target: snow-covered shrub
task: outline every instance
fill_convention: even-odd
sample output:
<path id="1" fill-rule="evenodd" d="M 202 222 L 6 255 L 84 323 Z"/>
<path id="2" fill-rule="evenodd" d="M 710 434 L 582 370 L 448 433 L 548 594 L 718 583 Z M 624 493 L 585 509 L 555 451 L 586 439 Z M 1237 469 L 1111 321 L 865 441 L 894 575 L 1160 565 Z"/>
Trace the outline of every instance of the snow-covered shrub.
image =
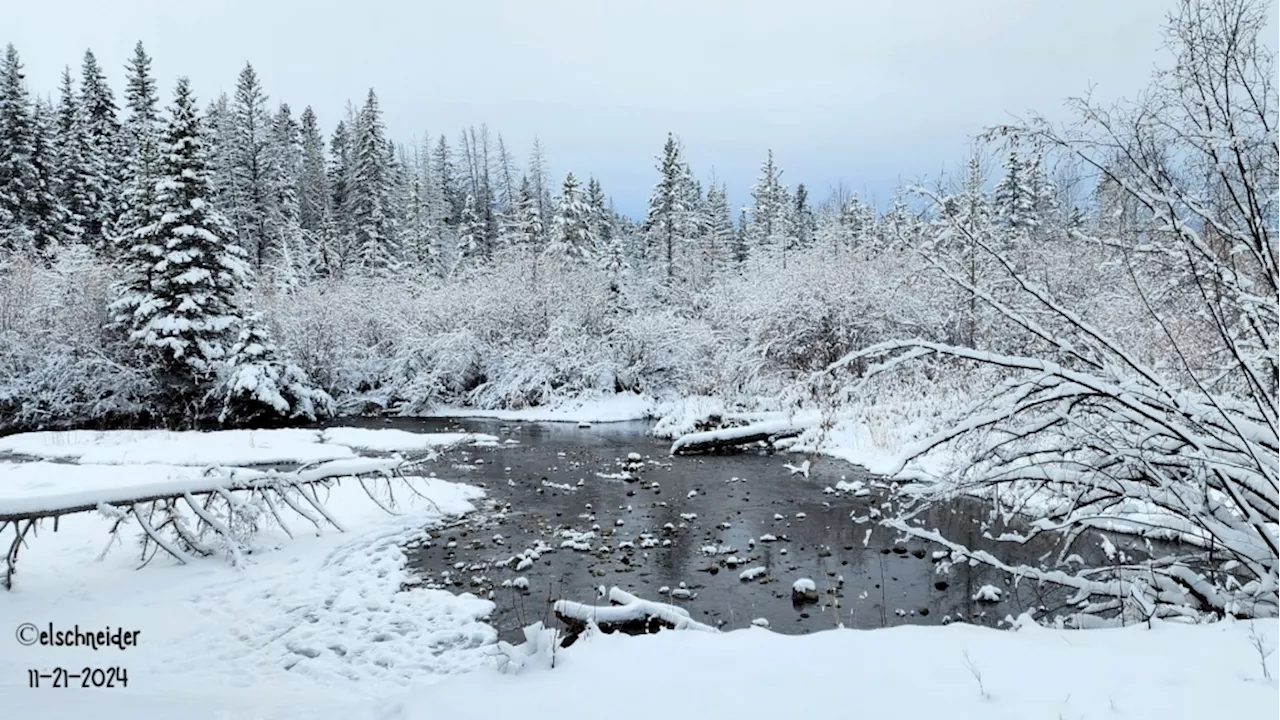
<path id="1" fill-rule="evenodd" d="M 1263 13 L 1254 3 L 1214 3 L 1211 12 L 1187 3 L 1168 27 L 1177 67 L 1159 74 L 1141 101 L 1111 111 L 1079 101 L 1082 123 L 1060 128 L 1041 120 L 999 131 L 1023 146 L 1048 147 L 1103 174 L 1100 190 L 1141 210 L 1136 221 L 1117 227 L 1109 213 L 1038 250 L 1043 266 L 1028 263 L 1009 247 L 1009 231 L 972 233 L 953 217 L 947 224 L 987 259 L 998 282 L 977 282 L 932 247 L 922 253 L 932 266 L 999 315 L 1011 332 L 996 334 L 983 349 L 908 337 L 873 344 L 837 362 L 812 384 L 859 396 L 869 379 L 935 356 L 1004 372 L 1005 380 L 983 388 L 957 421 L 905 449 L 897 467 L 964 439 L 977 445 L 941 478 L 922 472 L 899 473 L 900 479 L 921 481 L 889 524 L 897 530 L 942 544 L 956 561 L 986 563 L 1023 578 L 1074 589 L 1069 619 L 1080 626 L 1127 623 L 1139 618 L 1273 617 L 1280 613 L 1280 447 L 1277 393 L 1280 370 L 1280 316 L 1275 300 L 1280 281 L 1276 258 L 1277 172 L 1274 54 L 1262 44 Z M 1021 546 L 1038 536 L 1059 542 L 1058 550 L 1031 564 L 1014 565 L 922 524 L 932 509 L 962 493 L 990 496 L 1006 514 L 1023 514 L 1026 526 L 999 539 Z M 1071 287 L 1037 275 L 1044 265 L 1060 267 L 1081 242 L 1119 269 L 1075 298 Z M 1075 562 L 1085 541 L 1105 532 L 1127 539 L 1128 550 L 1118 562 L 1081 567 Z M 1205 181 L 1248 201 L 1215 203 L 1204 198 Z M 837 378 L 856 361 L 869 369 L 847 385 Z M 1260 95 L 1244 105 L 1225 100 L 1254 90 Z M 1114 309 L 1090 294 L 1126 298 Z"/>
<path id="2" fill-rule="evenodd" d="M 153 379 L 138 366 L 117 335 L 104 329 L 107 318 L 106 307 L 114 277 L 111 268 L 96 261 L 85 248 L 74 247 L 58 250 L 48 268 L 39 262 L 14 259 L 0 270 L 0 430 L 33 427 L 53 427 L 83 424 L 113 425 L 126 423 L 149 416 L 156 387 Z"/>
<path id="3" fill-rule="evenodd" d="M 333 414 L 333 399 L 324 391 L 315 387 L 303 371 L 287 358 L 282 357 L 259 318 L 255 316 L 247 319 L 224 367 L 218 384 L 213 393 L 221 408 L 217 419 L 224 424 L 258 424 L 294 420 L 313 421 Z"/>
<path id="4" fill-rule="evenodd" d="M 505 641 L 499 641 L 496 645 L 499 672 L 514 674 L 530 667 L 545 669 L 554 668 L 557 648 L 560 640 L 558 631 L 544 626 L 541 621 L 523 628 L 525 642 L 514 646 Z"/>

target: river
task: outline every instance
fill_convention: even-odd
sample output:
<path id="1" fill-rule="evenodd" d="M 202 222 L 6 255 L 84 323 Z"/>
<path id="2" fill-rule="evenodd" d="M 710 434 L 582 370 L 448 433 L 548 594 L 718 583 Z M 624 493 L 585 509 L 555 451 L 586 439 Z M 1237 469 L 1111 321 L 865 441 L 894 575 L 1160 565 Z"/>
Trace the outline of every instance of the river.
<path id="1" fill-rule="evenodd" d="M 958 566 L 940 575 L 932 553 L 939 548 L 919 541 L 902 541 L 896 533 L 873 522 L 855 523 L 850 516 L 866 516 L 872 506 L 888 513 L 891 502 L 882 482 L 855 465 L 829 458 L 814 458 L 807 477 L 786 468 L 803 462 L 799 455 L 757 452 L 668 457 L 669 443 L 648 437 L 648 423 L 612 423 L 580 427 L 571 423 L 523 423 L 487 420 L 399 419 L 366 421 L 366 425 L 423 432 L 466 431 L 499 436 L 499 446 L 453 449 L 434 468 L 439 476 L 480 485 L 489 494 L 480 511 L 431 540 L 408 548 L 409 563 L 421 585 L 491 597 L 497 606 L 491 621 L 504 639 L 520 640 L 520 628 L 535 621 L 554 622 L 549 608 L 556 598 L 599 603 L 598 588 L 616 586 L 647 599 L 671 602 L 687 609 L 695 620 L 730 630 L 765 621 L 776 632 L 799 634 L 838 626 L 865 628 L 960 621 L 994 626 L 1031 608 L 1061 606 L 1060 592 L 1051 597 L 1028 583 L 1010 587 L 1007 576 L 987 567 Z M 926 522 L 952 537 L 981 547 L 981 505 L 968 502 L 935 510 Z M 803 577 L 815 581 L 818 602 L 792 602 L 792 584 Z M 974 598 L 986 584 L 1002 591 L 998 603 Z M 840 482 L 863 484 L 863 492 L 829 492 Z M 757 566 L 767 569 L 762 577 L 744 582 L 740 573 Z"/>

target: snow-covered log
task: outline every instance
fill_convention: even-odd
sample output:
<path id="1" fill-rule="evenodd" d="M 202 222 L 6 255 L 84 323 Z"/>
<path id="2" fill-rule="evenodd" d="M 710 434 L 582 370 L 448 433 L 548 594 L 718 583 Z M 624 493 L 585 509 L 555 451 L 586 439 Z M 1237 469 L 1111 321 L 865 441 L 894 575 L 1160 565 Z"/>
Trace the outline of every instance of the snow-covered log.
<path id="1" fill-rule="evenodd" d="M 659 628 L 716 632 L 714 628 L 692 619 L 688 611 L 675 605 L 644 600 L 615 586 L 608 592 L 609 605 L 592 605 L 566 600 L 555 601 L 553 608 L 555 615 L 570 628 L 569 635 L 575 637 L 591 622 L 605 632 L 621 631 L 630 634 L 641 634 L 654 632 Z"/>
<path id="2" fill-rule="evenodd" d="M 263 522 L 275 522 L 289 535 L 293 534 L 280 515 L 281 504 L 321 529 L 326 524 L 342 532 L 344 527 L 327 511 L 315 487 L 345 480 L 357 481 L 372 500 L 389 513 L 395 502 L 395 490 L 388 484 L 383 497 L 367 484 L 372 480 L 382 479 L 402 484 L 415 493 L 411 479 L 400 475 L 403 459 L 336 459 L 290 472 L 268 471 L 243 468 L 212 468 L 202 473 L 163 480 L 32 496 L 6 498 L 0 505 L 0 537 L 13 533 L 5 557 L 5 588 L 11 588 L 19 553 L 43 524 L 50 521 L 56 532 L 60 516 L 96 510 L 116 520 L 111 533 L 114 537 L 127 522 L 136 522 L 143 533 L 143 560 L 149 560 L 148 552 L 161 550 L 183 563 L 223 548 L 236 563 L 247 549 L 248 536 Z"/>
<path id="3" fill-rule="evenodd" d="M 686 434 L 679 437 L 672 444 L 669 454 L 703 452 L 732 447 L 736 447 L 761 442 L 772 442 L 778 439 L 799 436 L 811 425 L 788 419 L 756 423 L 743 426 Z"/>

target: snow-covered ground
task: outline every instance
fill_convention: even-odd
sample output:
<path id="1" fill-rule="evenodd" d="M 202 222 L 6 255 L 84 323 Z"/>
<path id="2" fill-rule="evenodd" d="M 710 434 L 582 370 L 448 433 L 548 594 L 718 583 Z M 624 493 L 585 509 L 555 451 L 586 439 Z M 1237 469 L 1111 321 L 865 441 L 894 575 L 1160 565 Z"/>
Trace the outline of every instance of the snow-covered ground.
<path id="1" fill-rule="evenodd" d="M 48 521 L 21 552 L 12 591 L 0 593 L 0 627 L 4 627 L 5 649 L 0 655 L 0 707 L 16 716 L 24 710 L 48 717 L 120 717 L 321 717 L 357 711 L 387 693 L 416 687 L 486 664 L 496 634 L 482 619 L 492 611 L 491 601 L 437 590 L 401 587 L 414 579 L 404 566 L 403 544 L 424 538 L 429 529 L 474 510 L 472 502 L 484 494 L 478 487 L 423 477 L 414 482 L 427 499 L 401 492 L 398 516 L 386 515 L 350 480 L 329 489 L 327 508 L 349 531 L 300 532 L 306 521 L 286 516 L 297 537 L 289 539 L 281 532 L 262 532 L 244 566 L 234 567 L 224 558 L 208 558 L 183 566 L 162 555 L 139 570 L 139 551 L 132 535 L 99 558 L 109 543 L 109 520 L 93 512 L 61 517 L 56 530 Z M 31 463 L 3 463 L 0 484 L 38 469 L 54 488 L 111 488 L 130 476 L 196 470 L 177 466 Z M 25 646 L 24 622 L 44 629 L 95 631 L 108 627 L 139 631 L 136 647 L 103 649 Z M 28 669 L 49 670 L 120 667 L 128 673 L 128 688 L 95 689 L 28 686 Z M 229 452 L 227 437 L 212 433 L 164 434 L 163 446 L 183 449 L 180 458 L 214 457 L 238 463 L 261 455 Z M 101 448 L 117 448 L 156 436 L 104 433 L 91 442 L 82 436 L 69 457 L 82 458 Z M 380 448 L 432 445 L 426 436 L 410 440 L 390 430 L 366 443 Z M 258 447 L 304 447 L 289 430 L 261 433 Z M 45 446 L 37 438 L 16 436 L 9 441 L 28 450 Z M 21 499 L 23 490 L 10 484 L 0 501 Z"/>
<path id="2" fill-rule="evenodd" d="M 138 570 L 138 547 L 130 540 L 98 559 L 108 540 L 109 521 L 94 513 L 73 514 L 45 527 L 21 552 L 14 590 L 0 593 L 0 707 L 5 717 L 93 718 L 290 718 L 387 720 L 512 717 L 537 719 L 605 715 L 614 720 L 666 715 L 716 717 L 822 716 L 835 709 L 863 716 L 910 718 L 1272 718 L 1277 714 L 1277 622 L 1185 626 L 1161 623 L 1118 630 L 1060 631 L 1024 625 L 1014 632 L 957 625 L 866 631 L 833 630 L 809 636 L 785 636 L 757 627 L 726 632 L 667 631 L 644 638 L 590 635 L 556 653 L 553 670 L 534 657 L 517 673 L 499 673 L 504 659 L 484 618 L 493 608 L 489 600 L 412 586 L 402 546 L 470 510 L 483 491 L 464 484 L 423 477 L 420 486 L 432 503 L 405 493 L 399 516 L 386 516 L 350 481 L 333 487 L 327 506 L 350 531 L 286 536 L 265 531 L 241 568 L 214 557 L 179 566 L 163 555 Z M 331 433 L 325 443 L 291 431 L 265 432 L 252 441 L 211 433 L 64 435 L 60 445 L 49 437 L 14 436 L 5 440 L 28 456 L 80 460 L 79 465 L 36 460 L 24 466 L 88 489 L 120 482 L 122 474 L 150 472 L 142 465 L 105 463 L 110 458 L 219 459 L 242 464 L 262 447 L 294 459 L 310 445 L 394 449 L 429 448 L 442 438 L 380 430 Z M 42 629 L 95 631 L 106 627 L 140 631 L 134 648 L 28 647 L 26 622 Z M 28 687 L 28 670 L 120 668 L 128 672 L 128 687 L 107 689 Z M 177 464 L 160 466 L 178 472 L 197 469 Z"/>
<path id="3" fill-rule="evenodd" d="M 1250 635 L 1275 648 L 1276 622 L 1191 627 L 1168 625 L 1101 631 L 1058 631 L 1029 626 L 1012 632 L 958 625 L 943 627 L 903 627 L 869 631 L 833 630 L 806 636 L 784 636 L 759 627 L 725 633 L 665 632 L 646 637 L 598 636 L 556 653 L 555 669 L 528 669 L 509 677 L 485 669 L 392 701 L 366 716 L 383 720 L 397 719 L 518 717 L 545 718 L 606 716 L 612 720 L 647 720 L 654 717 L 817 718 L 838 715 L 905 720 L 1027 720 L 1035 718 L 1274 719 L 1278 708 L 1275 678 L 1278 670 L 1275 653 L 1262 663 Z"/>
<path id="4" fill-rule="evenodd" d="M 308 463 L 357 457 L 357 449 L 381 452 L 414 452 L 451 444 L 497 442 L 492 435 L 453 433 L 413 433 L 390 429 L 336 427 L 323 430 L 293 429 L 252 430 L 225 430 L 205 432 L 176 432 L 159 430 L 75 431 L 53 431 L 22 433 L 0 438 L 0 456 L 13 455 L 94 465 L 116 465 L 239 466 L 290 463 Z"/>

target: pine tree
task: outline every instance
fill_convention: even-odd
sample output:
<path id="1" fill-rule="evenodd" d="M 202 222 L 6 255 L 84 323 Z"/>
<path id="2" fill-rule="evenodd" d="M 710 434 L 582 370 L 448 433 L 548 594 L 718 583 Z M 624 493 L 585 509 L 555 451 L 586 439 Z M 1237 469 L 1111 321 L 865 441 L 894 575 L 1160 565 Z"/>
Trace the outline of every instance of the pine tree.
<path id="1" fill-rule="evenodd" d="M 128 66 L 125 97 L 129 112 L 123 131 L 126 148 L 126 169 L 122 193 L 121 210 L 114 233 L 117 254 L 124 253 L 127 249 L 119 244 L 129 244 L 133 229 L 149 223 L 159 171 L 159 120 L 156 84 L 150 73 L 151 61 L 140 41 Z"/>
<path id="2" fill-rule="evenodd" d="M 1034 227 L 1038 222 L 1037 213 L 1037 198 L 1032 186 L 1036 170 L 1033 163 L 1023 156 L 1016 145 L 1011 147 L 1004 161 L 1004 174 L 994 189 L 994 202 L 997 218 L 1003 226 L 1014 229 Z"/>
<path id="3" fill-rule="evenodd" d="M 56 115 L 52 106 L 45 99 L 39 99 L 33 106 L 33 127 L 32 162 L 37 183 L 31 214 L 32 241 L 34 250 L 47 260 L 53 257 L 60 245 L 66 243 L 67 212 L 60 199 L 60 176 L 58 170 L 58 155 L 55 148 L 56 138 Z"/>
<path id="4" fill-rule="evenodd" d="M 688 194 L 689 171 L 683 160 L 680 146 L 673 133 L 669 134 L 658 163 L 660 178 L 649 199 L 647 218 L 643 229 L 648 239 L 646 257 L 651 258 L 654 251 L 661 255 L 661 260 L 665 266 L 665 276 L 668 283 L 674 279 L 677 247 L 685 242 L 689 219 Z"/>
<path id="5" fill-rule="evenodd" d="M 482 255 L 483 232 L 482 223 L 476 211 L 475 198 L 471 193 L 467 193 L 458 225 L 454 267 L 455 273 L 468 266 Z"/>
<path id="6" fill-rule="evenodd" d="M 734 233 L 732 258 L 736 264 L 741 265 L 746 263 L 750 255 L 750 241 L 749 237 L 750 225 L 748 212 L 746 208 L 742 207 L 739 212 L 737 226 Z"/>
<path id="7" fill-rule="evenodd" d="M 621 241 L 621 234 L 616 226 L 615 213 L 606 199 L 599 181 L 594 177 L 590 177 L 587 186 L 586 201 L 590 231 L 597 247 L 598 267 L 612 275 L 618 275 L 625 267 L 625 256 Z"/>
<path id="8" fill-rule="evenodd" d="M 58 187 L 60 204 L 65 208 L 64 225 L 61 235 L 65 244 L 76 244 L 82 241 L 85 233 L 84 222 L 89 213 L 90 193 L 90 181 L 85 161 L 89 154 L 82 113 L 74 89 L 70 68 L 65 66 L 62 76 L 55 131 L 55 158 L 59 180 Z"/>
<path id="9" fill-rule="evenodd" d="M 104 253 L 109 249 L 109 235 L 118 215 L 124 164 L 121 155 L 121 129 L 113 96 L 104 74 L 91 51 L 86 51 L 83 62 L 80 101 L 86 144 L 83 162 L 86 170 L 86 213 L 84 221 L 84 241 Z"/>
<path id="10" fill-rule="evenodd" d="M 537 204 L 538 214 L 544 221 L 550 217 L 552 213 L 553 204 L 551 200 L 545 155 L 539 138 L 535 137 L 531 149 L 527 173 L 530 183 L 533 200 Z M 545 233 L 548 229 L 544 226 L 539 232 L 544 233 L 536 241 L 541 244 L 546 241 Z"/>
<path id="11" fill-rule="evenodd" d="M 229 213 L 238 233 L 239 243 L 248 253 L 256 270 L 262 273 L 269 258 L 278 256 L 278 208 L 275 202 L 277 190 L 274 186 L 278 173 L 271 150 L 271 121 L 266 108 L 266 97 L 253 67 L 247 63 L 239 76 L 231 108 L 232 143 L 230 161 L 232 195 Z"/>
<path id="12" fill-rule="evenodd" d="M 781 182 L 781 171 L 774 162 L 773 153 L 769 150 L 760 176 L 752 191 L 753 205 L 750 211 L 751 222 L 749 226 L 748 241 L 752 254 L 763 256 L 776 255 L 785 267 L 787 240 L 790 234 L 787 219 L 789 209 L 787 199 L 789 194 Z"/>
<path id="13" fill-rule="evenodd" d="M 412 157 L 407 163 L 407 189 L 406 214 L 402 245 L 406 258 L 411 257 L 422 268 L 435 275 L 443 275 L 440 259 L 441 253 L 435 242 L 436 237 L 431 210 L 429 163 L 426 154 L 415 144 Z"/>
<path id="14" fill-rule="evenodd" d="M 315 236 L 322 231 L 329 214 L 330 193 L 325 163 L 325 147 L 316 116 L 309 105 L 300 116 L 301 165 L 298 178 L 297 195 L 299 223 L 303 230 Z"/>
<path id="15" fill-rule="evenodd" d="M 727 188 L 722 185 L 718 187 L 713 185 L 707 192 L 707 226 L 703 235 L 701 259 L 708 273 L 713 275 L 723 270 L 729 261 L 733 259 L 735 233 L 727 193 Z"/>
<path id="16" fill-rule="evenodd" d="M 438 210 L 441 222 L 455 228 L 460 221 L 465 196 L 459 189 L 452 153 L 445 136 L 441 135 L 432 153 L 431 162 L 437 194 L 442 205 Z"/>
<path id="17" fill-rule="evenodd" d="M 531 251 L 536 255 L 541 253 L 542 247 L 542 240 L 545 236 L 545 226 L 533 186 L 526 175 L 522 179 L 518 196 L 518 205 L 520 229 L 520 245 Z"/>
<path id="18" fill-rule="evenodd" d="M 293 290 L 308 278 L 313 264 L 306 235 L 301 227 L 299 193 L 303 163 L 299 124 L 293 119 L 290 107 L 282 103 L 271 121 L 268 149 L 268 168 L 274 173 L 268 180 L 268 187 L 275 193 L 270 202 L 273 212 L 274 259 L 271 270 L 277 289 L 286 292 Z"/>
<path id="19" fill-rule="evenodd" d="M 36 244 L 36 214 L 42 192 L 41 181 L 35 163 L 36 128 L 19 57 L 15 47 L 9 43 L 0 67 L 0 258 L 14 252 L 29 252 Z"/>
<path id="20" fill-rule="evenodd" d="M 590 211 L 577 180 L 571 171 L 565 178 L 560 196 L 555 209 L 549 243 L 543 253 L 551 261 L 565 264 L 587 261 L 595 256 L 597 240 L 593 233 L 590 220 Z"/>
<path id="21" fill-rule="evenodd" d="M 792 214 L 793 224 L 791 237 L 794 239 L 793 250 L 797 250 L 809 247 L 812 242 L 814 233 L 815 219 L 812 209 L 809 204 L 807 188 L 801 183 L 797 185 L 794 206 L 794 210 Z"/>
<path id="22" fill-rule="evenodd" d="M 220 401 L 218 420 L 224 424 L 258 424 L 279 419 L 302 419 L 311 421 L 333 414 L 334 404 L 330 394 L 314 386 L 303 370 L 285 358 L 272 340 L 262 319 L 255 315 L 245 321 L 235 343 L 230 350 L 224 379 L 220 382 L 215 394 Z"/>
<path id="23" fill-rule="evenodd" d="M 187 78 L 179 79 L 161 147 L 161 178 L 156 187 L 154 221 L 135 229 L 123 264 L 128 276 L 113 307 L 117 321 L 130 330 L 130 338 L 155 370 L 172 403 L 167 406 L 180 412 L 201 406 L 237 334 L 241 320 L 235 297 L 250 283 L 251 271 L 244 251 L 235 243 L 234 228 L 210 201 L 212 195 L 204 133 Z"/>
<path id="24" fill-rule="evenodd" d="M 394 271 L 399 264 L 390 210 L 391 170 L 389 166 L 385 133 L 375 92 L 370 89 L 364 106 L 360 114 L 353 146 L 352 180 L 349 190 L 350 221 L 352 225 L 354 243 L 359 250 L 362 272 L 374 275 L 384 275 Z"/>
<path id="25" fill-rule="evenodd" d="M 206 134 L 205 142 L 207 150 L 211 189 L 215 204 L 232 218 L 237 205 L 236 160 L 236 138 L 234 116 L 231 100 L 226 93 L 222 93 L 207 106 L 202 124 Z"/>

